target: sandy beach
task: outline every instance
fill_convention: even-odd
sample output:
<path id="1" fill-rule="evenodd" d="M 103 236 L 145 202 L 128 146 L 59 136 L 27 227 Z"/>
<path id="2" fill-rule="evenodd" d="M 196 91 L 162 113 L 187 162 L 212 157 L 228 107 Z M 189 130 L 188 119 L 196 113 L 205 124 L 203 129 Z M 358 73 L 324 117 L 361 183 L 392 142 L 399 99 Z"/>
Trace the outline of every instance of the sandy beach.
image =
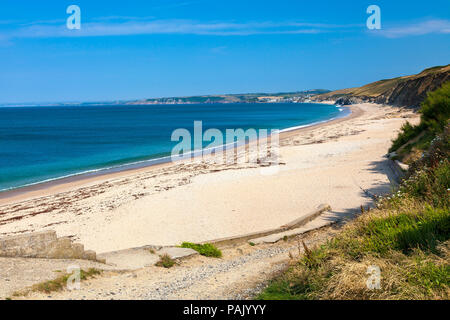
<path id="1" fill-rule="evenodd" d="M 0 236 L 5 236 L 45 230 L 56 230 L 59 236 L 68 236 L 98 253 L 148 245 L 173 245 L 185 241 L 198 242 L 263 230 L 280 226 L 309 212 L 322 203 L 330 204 L 335 215 L 346 216 L 355 212 L 363 205 L 370 205 L 373 196 L 391 191 L 390 171 L 385 156 L 393 138 L 402 124 L 407 120 L 413 123 L 418 122 L 418 116 L 408 110 L 372 104 L 352 105 L 352 116 L 311 127 L 283 133 L 280 139 L 280 164 L 278 172 L 271 175 L 261 174 L 264 163 L 215 164 L 212 157 L 191 162 L 173 163 L 86 178 L 0 198 Z M 246 151 L 241 147 L 240 156 Z"/>

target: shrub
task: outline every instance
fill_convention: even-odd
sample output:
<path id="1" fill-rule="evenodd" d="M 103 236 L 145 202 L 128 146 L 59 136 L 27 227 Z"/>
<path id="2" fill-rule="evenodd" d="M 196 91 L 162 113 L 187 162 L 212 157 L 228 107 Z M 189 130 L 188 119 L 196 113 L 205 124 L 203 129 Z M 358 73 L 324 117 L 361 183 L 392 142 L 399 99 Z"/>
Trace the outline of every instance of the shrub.
<path id="1" fill-rule="evenodd" d="M 421 120 L 419 126 L 412 126 L 408 121 L 403 125 L 397 138 L 393 140 L 393 144 L 389 150 L 389 152 L 395 151 L 408 142 L 423 133 L 425 134 L 425 139 L 414 144 L 414 146 L 423 148 L 422 150 L 426 148 L 430 138 L 440 134 L 449 123 L 450 113 L 450 82 L 447 82 L 440 88 L 432 92 L 429 92 L 419 111 L 421 115 Z"/>
<path id="2" fill-rule="evenodd" d="M 421 123 L 432 132 L 437 133 L 441 132 L 447 124 L 450 117 L 450 82 L 447 82 L 440 88 L 435 91 L 428 93 L 426 100 L 422 104 L 420 111 L 422 115 L 421 119 Z"/>
<path id="3" fill-rule="evenodd" d="M 390 149 L 389 148 L 389 152 L 392 152 L 397 150 L 406 143 L 420 134 L 421 128 L 420 126 L 412 126 L 409 122 L 405 122 L 402 126 L 398 135 L 397 138 L 392 141 L 392 145 Z"/>
<path id="4" fill-rule="evenodd" d="M 445 128 L 443 133 L 438 135 L 432 139 L 427 151 L 423 153 L 422 157 L 410 165 L 409 173 L 411 175 L 424 168 L 433 168 L 435 167 L 444 160 L 450 160 L 450 124 Z"/>

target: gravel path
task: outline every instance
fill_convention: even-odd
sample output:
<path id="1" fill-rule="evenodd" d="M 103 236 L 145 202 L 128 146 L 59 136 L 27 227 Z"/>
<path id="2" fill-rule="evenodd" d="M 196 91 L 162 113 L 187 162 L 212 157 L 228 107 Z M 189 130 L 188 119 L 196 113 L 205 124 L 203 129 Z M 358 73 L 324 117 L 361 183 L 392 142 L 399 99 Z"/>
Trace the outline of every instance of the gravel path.
<path id="1" fill-rule="evenodd" d="M 105 272 L 101 277 L 83 282 L 80 290 L 72 291 L 65 291 L 49 294 L 34 293 L 24 298 L 31 299 L 129 299 L 138 300 L 161 299 L 165 300 L 176 299 L 246 299 L 254 297 L 274 275 L 284 269 L 289 261 L 289 253 L 294 257 L 299 254 L 298 237 L 286 242 L 282 241 L 273 245 L 252 246 L 245 244 L 223 250 L 224 257 L 220 259 L 209 258 L 197 256 L 182 261 L 170 270 L 153 266 L 132 272 L 118 273 L 111 271 Z M 305 243 L 310 246 L 323 241 L 333 233 L 331 227 L 302 236 Z"/>

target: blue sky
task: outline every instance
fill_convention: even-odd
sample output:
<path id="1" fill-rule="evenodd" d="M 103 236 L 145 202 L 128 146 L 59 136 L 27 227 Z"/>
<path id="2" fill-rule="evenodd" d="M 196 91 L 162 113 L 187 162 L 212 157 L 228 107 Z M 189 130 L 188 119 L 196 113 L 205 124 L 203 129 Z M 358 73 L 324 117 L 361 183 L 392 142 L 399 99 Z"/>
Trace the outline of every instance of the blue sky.
<path id="1" fill-rule="evenodd" d="M 237 0 L 146 0 L 138 1 L 54 0 L 31 1 L 1 0 L 0 8 L 0 103 L 84 101 L 96 101 L 204 94 L 293 91 L 317 88 L 335 89 L 357 86 L 381 79 L 416 73 L 427 67 L 450 63 L 450 4 L 448 0 L 426 1 L 369 1 Z M 66 25 L 66 8 L 74 3 L 81 8 L 81 30 L 67 30 Z M 367 6 L 375 4 L 381 8 L 382 30 L 367 30 Z"/>

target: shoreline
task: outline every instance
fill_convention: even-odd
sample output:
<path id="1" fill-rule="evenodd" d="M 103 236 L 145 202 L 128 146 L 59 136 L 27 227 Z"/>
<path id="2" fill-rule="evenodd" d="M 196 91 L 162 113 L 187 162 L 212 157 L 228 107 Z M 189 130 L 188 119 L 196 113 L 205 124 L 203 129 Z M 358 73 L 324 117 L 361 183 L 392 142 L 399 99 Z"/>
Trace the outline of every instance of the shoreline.
<path id="1" fill-rule="evenodd" d="M 100 169 L 90 172 L 81 173 L 75 174 L 65 177 L 56 178 L 48 181 L 44 181 L 8 190 L 0 191 L 0 206 L 7 205 L 33 199 L 54 195 L 92 184 L 104 182 L 112 179 L 121 178 L 125 176 L 137 174 L 151 170 L 159 169 L 182 163 L 194 161 L 193 160 L 203 155 L 195 156 L 190 159 L 176 161 L 174 162 L 170 160 L 170 156 L 154 159 L 144 160 L 134 163 L 126 164 L 115 167 Z M 356 106 L 343 106 L 351 112 L 349 114 L 341 117 L 337 117 L 308 125 L 297 127 L 293 127 L 280 130 L 280 141 L 295 135 L 326 126 L 353 119 L 362 115 L 363 111 Z M 335 105 L 332 101 L 317 102 L 317 104 L 330 104 Z M 247 146 L 248 144 L 232 147 L 236 150 Z M 194 154 L 201 151 L 193 151 Z M 256 143 L 254 141 L 249 143 Z"/>
<path id="2" fill-rule="evenodd" d="M 101 177 L 95 177 L 22 194 L 2 201 L 10 203 L 0 206 L 0 236 L 9 236 L 27 233 L 54 230 L 61 237 L 68 237 L 75 242 L 84 244 L 85 248 L 101 253 L 121 250 L 149 245 L 170 246 L 177 245 L 185 241 L 197 243 L 277 228 L 295 219 L 303 218 L 323 203 L 331 205 L 330 217 L 342 218 L 359 211 L 361 206 L 372 205 L 372 200 L 364 190 L 379 197 L 391 191 L 392 173 L 385 156 L 392 139 L 406 119 L 414 121 L 420 118 L 413 112 L 392 107 L 372 104 L 360 104 L 352 107 L 351 116 L 281 134 L 278 158 L 274 163 L 269 155 L 264 155 L 259 162 L 249 161 L 244 157 L 256 155 L 254 149 L 241 146 L 235 150 L 235 161 L 231 163 L 217 163 L 217 158 L 213 155 L 185 162 L 181 161 L 111 174 Z M 265 170 L 272 165 L 275 170 Z"/>

